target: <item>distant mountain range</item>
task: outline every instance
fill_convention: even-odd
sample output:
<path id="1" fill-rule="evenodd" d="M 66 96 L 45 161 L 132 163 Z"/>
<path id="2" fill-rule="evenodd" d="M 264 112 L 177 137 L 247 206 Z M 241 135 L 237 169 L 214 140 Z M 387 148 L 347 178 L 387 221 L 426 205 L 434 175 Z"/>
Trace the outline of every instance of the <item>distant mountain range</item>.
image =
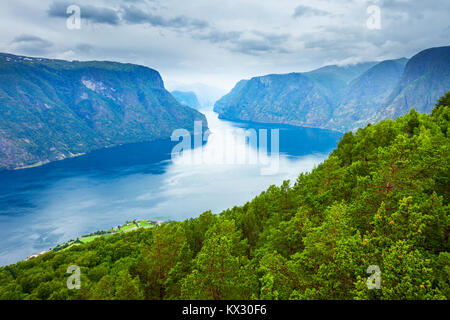
<path id="1" fill-rule="evenodd" d="M 216 102 L 214 109 L 223 119 L 288 124 L 331 129 L 341 131 L 353 130 L 384 119 L 397 117 L 406 113 L 412 107 L 421 112 L 430 112 L 438 99 L 450 89 L 450 47 L 441 47 L 424 50 L 409 60 L 405 58 L 375 62 L 369 62 L 346 66 L 328 66 L 305 73 L 273 74 L 241 81 L 226 95 Z"/>
<path id="2" fill-rule="evenodd" d="M 199 109 L 201 106 L 199 102 L 195 93 L 191 91 L 172 91 L 171 93 L 176 99 L 179 103 L 190 107 L 195 109 Z"/>
<path id="3" fill-rule="evenodd" d="M 0 54 L 0 170 L 41 164 L 89 152 L 93 150 L 128 143 L 148 141 L 170 137 L 174 129 L 181 128 L 192 130 L 195 120 L 202 120 L 206 126 L 206 118 L 199 112 L 178 102 L 165 88 L 160 74 L 155 70 L 142 66 L 109 62 L 73 62 Z"/>
<path id="4" fill-rule="evenodd" d="M 222 89 L 201 83 L 187 84 L 171 81 L 167 81 L 166 86 L 172 91 L 190 92 L 194 92 L 199 102 L 202 109 L 212 109 L 216 101 L 226 94 L 226 91 Z"/>

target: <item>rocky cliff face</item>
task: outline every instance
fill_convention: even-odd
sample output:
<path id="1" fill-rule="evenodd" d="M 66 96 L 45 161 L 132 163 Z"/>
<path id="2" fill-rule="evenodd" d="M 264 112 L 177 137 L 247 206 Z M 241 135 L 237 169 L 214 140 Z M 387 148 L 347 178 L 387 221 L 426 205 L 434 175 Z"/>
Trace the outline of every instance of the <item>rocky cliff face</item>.
<path id="1" fill-rule="evenodd" d="M 288 123 L 301 126 L 319 126 L 322 121 L 329 118 L 332 106 L 330 101 L 324 91 L 312 80 L 306 76 L 299 73 L 293 73 L 285 75 L 269 75 L 262 77 L 257 77 L 247 81 L 240 82 L 230 94 L 216 103 L 215 110 L 219 113 L 221 117 L 228 119 L 235 119 L 260 122 L 281 123 Z"/>
<path id="2" fill-rule="evenodd" d="M 121 144 L 154 140 L 169 137 L 174 129 L 181 128 L 192 130 L 195 120 L 202 120 L 206 125 L 206 119 L 201 113 L 178 103 L 166 89 L 158 72 L 149 68 L 136 65 L 111 62 L 74 62 L 24 57 L 0 53 L 0 169 L 9 169 L 62 159 L 97 149 Z"/>
<path id="3" fill-rule="evenodd" d="M 383 109 L 377 114 L 376 120 L 380 120 L 388 118 L 395 118 L 408 112 L 411 107 L 414 107 L 416 111 L 430 113 L 438 99 L 450 90 L 450 46 L 434 48 L 425 50 L 412 57 L 407 64 L 400 80 L 383 105 Z"/>
<path id="4" fill-rule="evenodd" d="M 311 127 L 323 127 L 331 119 L 335 106 L 335 101 L 340 99 L 351 79 L 371 67 L 375 63 L 364 63 L 359 65 L 343 67 L 329 66 L 306 73 L 274 74 L 240 81 L 230 93 L 216 102 L 214 110 L 223 118 L 262 122 L 281 123 Z"/>
<path id="5" fill-rule="evenodd" d="M 336 129 L 341 131 L 352 130 L 356 128 L 363 127 L 369 123 L 374 121 L 383 104 L 397 84 L 403 73 L 407 60 L 406 58 L 395 60 L 388 60 L 377 64 L 349 83 L 342 96 L 339 105 L 334 108 L 333 116 L 325 126 L 329 128 Z"/>

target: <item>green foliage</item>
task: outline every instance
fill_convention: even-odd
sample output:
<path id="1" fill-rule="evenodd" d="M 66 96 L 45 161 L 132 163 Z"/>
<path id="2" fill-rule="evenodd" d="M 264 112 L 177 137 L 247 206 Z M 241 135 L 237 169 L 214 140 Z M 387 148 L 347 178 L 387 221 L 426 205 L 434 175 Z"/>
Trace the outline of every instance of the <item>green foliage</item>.
<path id="1" fill-rule="evenodd" d="M 450 298 L 449 207 L 449 141 L 447 135 L 450 107 L 440 103 L 431 116 L 413 111 L 394 121 L 388 120 L 345 135 L 328 159 L 308 174 L 301 174 L 292 186 L 287 180 L 279 187 L 273 186 L 245 205 L 227 210 L 218 215 L 206 211 L 197 218 L 95 239 L 90 243 L 74 246 L 62 251 L 50 253 L 0 269 L 0 299 L 446 299 Z M 74 264 L 81 267 L 81 290 L 66 289 L 67 267 Z M 366 282 L 368 277 L 367 268 L 375 264 L 381 269 L 381 289 L 368 289 Z"/>
<path id="2" fill-rule="evenodd" d="M 450 91 L 443 96 L 439 99 L 436 105 L 436 109 L 437 109 L 441 106 L 450 106 Z"/>

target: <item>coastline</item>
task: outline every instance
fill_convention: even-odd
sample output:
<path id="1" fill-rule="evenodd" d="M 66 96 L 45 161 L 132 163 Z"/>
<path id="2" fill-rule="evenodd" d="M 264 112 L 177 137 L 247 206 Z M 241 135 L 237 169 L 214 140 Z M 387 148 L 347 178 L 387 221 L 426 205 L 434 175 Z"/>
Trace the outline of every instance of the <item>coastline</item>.
<path id="1" fill-rule="evenodd" d="M 49 163 L 66 160 L 66 159 L 70 159 L 86 155 L 88 153 L 78 153 L 76 154 L 71 154 L 68 156 L 61 159 L 55 160 L 47 160 L 38 162 L 34 164 L 18 167 L 16 167 L 10 170 L 21 170 L 33 168 L 40 167 Z"/>
<path id="2" fill-rule="evenodd" d="M 213 111 L 218 115 L 218 119 L 222 120 L 227 121 L 244 124 L 265 125 L 276 126 L 280 127 L 281 126 L 287 128 L 302 128 L 320 130 L 328 131 L 336 133 L 344 134 L 346 131 L 341 131 L 336 129 L 332 129 L 324 127 L 313 126 L 303 125 L 298 125 L 290 123 L 286 123 L 278 122 L 275 121 L 271 122 L 253 121 L 233 118 L 232 118 L 224 116 L 216 111 Z"/>
<path id="3" fill-rule="evenodd" d="M 16 171 L 29 169 L 41 167 L 45 165 L 57 162 L 71 159 L 91 154 L 95 152 L 115 148 L 124 146 L 129 145 L 133 145 L 147 143 L 159 142 L 166 141 L 170 141 L 170 137 L 159 137 L 159 138 L 148 140 L 131 142 L 109 145 L 91 150 L 86 152 L 73 154 L 71 153 L 63 158 L 54 160 L 46 160 L 37 162 L 37 163 L 21 166 L 10 168 L 12 167 L 6 167 L 0 168 L 0 172 L 7 171 Z M 206 132 L 209 128 L 206 121 L 206 127 L 204 127 L 202 133 Z M 195 133 L 194 131 L 189 131 L 192 137 Z"/>

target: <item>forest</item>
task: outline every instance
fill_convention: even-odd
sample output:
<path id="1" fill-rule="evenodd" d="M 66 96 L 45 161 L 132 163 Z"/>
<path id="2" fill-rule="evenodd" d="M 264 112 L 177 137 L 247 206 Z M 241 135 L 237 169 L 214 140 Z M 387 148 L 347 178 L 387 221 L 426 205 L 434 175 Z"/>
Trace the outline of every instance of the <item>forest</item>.
<path id="1" fill-rule="evenodd" d="M 273 185 L 243 206 L 237 206 L 217 214 L 205 212 L 195 218 L 180 222 L 168 222 L 156 227 L 122 233 L 65 249 L 59 252 L 50 252 L 33 259 L 0 268 L 0 299 L 258 299 L 324 299 L 328 300 L 343 299 L 450 299 L 449 204 L 449 139 L 450 91 L 438 101 L 431 114 L 417 113 L 414 109 L 395 120 L 386 120 L 344 135 L 328 159 L 308 173 L 300 174 L 296 181 L 286 181 L 280 186 Z M 81 268 L 81 289 L 67 289 L 68 269 L 72 264 Z M 378 266 L 380 273 L 380 289 L 371 289 L 367 286 L 368 266 Z"/>

